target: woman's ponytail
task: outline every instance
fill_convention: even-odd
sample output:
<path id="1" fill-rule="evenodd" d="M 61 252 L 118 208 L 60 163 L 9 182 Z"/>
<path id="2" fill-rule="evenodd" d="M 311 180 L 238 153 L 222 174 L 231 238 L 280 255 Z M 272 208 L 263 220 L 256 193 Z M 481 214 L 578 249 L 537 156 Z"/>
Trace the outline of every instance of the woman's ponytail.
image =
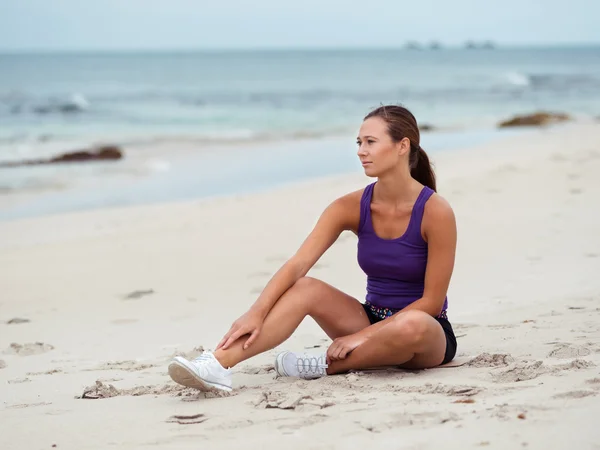
<path id="1" fill-rule="evenodd" d="M 424 150 L 418 145 L 411 143 L 410 166 L 410 172 L 412 177 L 419 182 L 435 191 L 436 191 L 436 178 L 428 156 Z"/>

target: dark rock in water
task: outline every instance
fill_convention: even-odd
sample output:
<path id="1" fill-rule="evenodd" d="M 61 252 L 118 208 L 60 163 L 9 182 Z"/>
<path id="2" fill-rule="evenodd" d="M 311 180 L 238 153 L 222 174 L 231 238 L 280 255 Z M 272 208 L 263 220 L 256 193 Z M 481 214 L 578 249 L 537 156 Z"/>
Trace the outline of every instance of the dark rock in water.
<path id="1" fill-rule="evenodd" d="M 424 132 L 431 131 L 435 130 L 435 127 L 433 125 L 429 124 L 420 124 L 419 127 L 419 131 Z"/>
<path id="2" fill-rule="evenodd" d="M 522 126 L 541 126 L 567 121 L 571 119 L 567 114 L 559 113 L 541 112 L 537 112 L 532 114 L 520 116 L 516 116 L 499 124 L 499 128 Z"/>
<path id="3" fill-rule="evenodd" d="M 123 155 L 121 150 L 115 146 L 104 146 L 106 147 L 101 147 L 93 151 L 78 151 L 64 154 L 53 158 L 49 161 L 50 163 L 67 162 L 77 162 L 95 160 L 116 160 L 121 159 Z"/>
<path id="4" fill-rule="evenodd" d="M 31 165 L 37 165 L 61 163 L 87 162 L 92 161 L 101 161 L 118 160 L 123 158 L 123 152 L 118 146 L 103 146 L 95 149 L 70 152 L 59 155 L 49 159 L 26 160 L 10 162 L 0 162 L 0 168 L 17 167 Z"/>

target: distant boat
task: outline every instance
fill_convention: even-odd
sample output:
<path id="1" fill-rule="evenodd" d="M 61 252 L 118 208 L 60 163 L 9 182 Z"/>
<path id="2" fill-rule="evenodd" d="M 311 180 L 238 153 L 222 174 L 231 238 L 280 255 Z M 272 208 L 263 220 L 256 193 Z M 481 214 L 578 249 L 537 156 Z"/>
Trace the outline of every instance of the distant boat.
<path id="1" fill-rule="evenodd" d="M 465 48 L 468 49 L 484 49 L 488 50 L 495 49 L 495 45 L 492 41 L 488 40 L 481 43 L 477 43 L 477 42 L 470 40 L 465 43 Z"/>
<path id="2" fill-rule="evenodd" d="M 405 44 L 405 48 L 411 50 L 422 50 L 422 45 L 415 41 L 409 41 Z"/>

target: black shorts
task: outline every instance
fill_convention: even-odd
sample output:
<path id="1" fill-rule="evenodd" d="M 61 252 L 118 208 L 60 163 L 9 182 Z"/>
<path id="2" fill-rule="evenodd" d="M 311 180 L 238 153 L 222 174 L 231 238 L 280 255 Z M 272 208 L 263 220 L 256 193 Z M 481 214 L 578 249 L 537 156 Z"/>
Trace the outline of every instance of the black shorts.
<path id="1" fill-rule="evenodd" d="M 451 324 L 447 318 L 439 317 L 433 317 L 441 326 L 444 331 L 446 339 L 446 346 L 445 355 L 443 360 L 441 364 L 446 364 L 453 360 L 456 354 L 457 348 L 457 343 L 455 335 Z M 362 304 L 363 307 L 371 324 L 377 323 L 383 320 L 385 320 L 374 314 L 371 310 L 368 305 Z"/>

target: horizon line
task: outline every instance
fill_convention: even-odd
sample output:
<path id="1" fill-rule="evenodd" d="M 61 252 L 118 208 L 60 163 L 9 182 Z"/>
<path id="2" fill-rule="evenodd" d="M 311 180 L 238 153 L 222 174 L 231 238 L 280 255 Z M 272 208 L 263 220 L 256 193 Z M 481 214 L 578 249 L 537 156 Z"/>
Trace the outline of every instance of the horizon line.
<path id="1" fill-rule="evenodd" d="M 13 54 L 42 54 L 105 53 L 163 53 L 167 52 L 190 53 L 246 52 L 311 51 L 354 51 L 377 50 L 402 50 L 414 52 L 422 51 L 467 50 L 473 51 L 482 50 L 489 51 L 509 49 L 544 49 L 586 47 L 600 47 L 600 42 L 560 43 L 514 43 L 510 44 L 498 42 L 491 40 L 468 40 L 461 44 L 445 44 L 437 39 L 423 42 L 412 40 L 403 45 L 393 46 L 287 46 L 224 47 L 152 47 L 98 48 L 0 48 L 0 54 L 4 55 Z M 467 48 L 468 43 L 476 44 L 476 48 Z M 481 46 L 491 43 L 493 47 L 489 49 Z M 437 44 L 440 48 L 431 48 L 431 44 Z M 417 48 L 411 48 L 410 45 L 417 45 Z"/>

